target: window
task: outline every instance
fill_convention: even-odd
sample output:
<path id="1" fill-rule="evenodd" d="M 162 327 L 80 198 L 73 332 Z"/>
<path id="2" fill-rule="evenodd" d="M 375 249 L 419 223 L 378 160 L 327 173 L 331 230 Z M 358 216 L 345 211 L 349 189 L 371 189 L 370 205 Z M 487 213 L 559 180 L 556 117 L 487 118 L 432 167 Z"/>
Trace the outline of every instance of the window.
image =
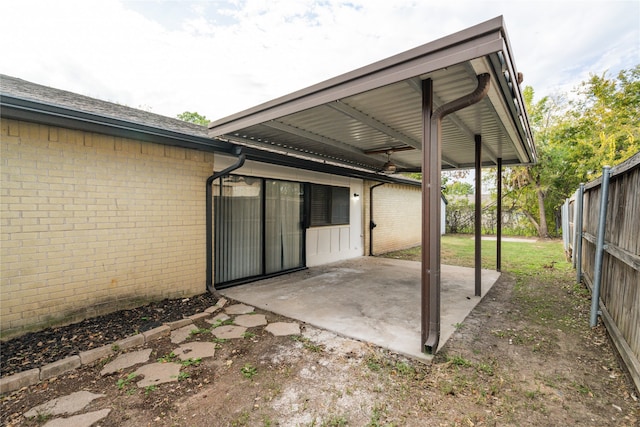
<path id="1" fill-rule="evenodd" d="M 314 184 L 310 184 L 310 188 L 309 217 L 309 226 L 340 225 L 349 224 L 349 210 L 350 204 L 349 195 L 350 189 L 347 187 L 337 187 Z"/>

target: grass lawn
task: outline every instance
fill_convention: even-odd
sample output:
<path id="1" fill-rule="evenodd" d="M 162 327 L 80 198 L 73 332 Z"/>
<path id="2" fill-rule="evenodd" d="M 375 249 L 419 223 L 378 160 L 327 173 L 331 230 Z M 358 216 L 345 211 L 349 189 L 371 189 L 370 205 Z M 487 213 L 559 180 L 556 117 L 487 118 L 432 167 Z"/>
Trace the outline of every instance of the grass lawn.
<path id="1" fill-rule="evenodd" d="M 571 265 L 565 261 L 563 246 L 561 240 L 544 240 L 533 242 L 524 238 L 522 242 L 502 241 L 502 270 L 517 274 L 522 273 L 527 274 L 542 268 L 555 268 L 564 271 L 571 269 Z M 441 242 L 441 260 L 442 264 L 454 265 L 468 267 L 473 267 L 475 258 L 475 242 L 472 235 L 443 235 Z M 496 240 L 482 240 L 482 268 L 495 269 L 496 265 Z M 421 254 L 421 246 L 389 253 L 384 255 L 386 257 L 419 261 Z"/>

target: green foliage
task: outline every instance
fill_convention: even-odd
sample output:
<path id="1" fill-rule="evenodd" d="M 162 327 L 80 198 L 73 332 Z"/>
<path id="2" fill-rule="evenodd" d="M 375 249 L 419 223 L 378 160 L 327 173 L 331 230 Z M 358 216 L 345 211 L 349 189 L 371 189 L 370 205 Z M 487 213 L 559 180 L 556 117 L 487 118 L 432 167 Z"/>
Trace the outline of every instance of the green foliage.
<path id="1" fill-rule="evenodd" d="M 179 119 L 184 121 L 201 125 L 205 126 L 208 125 L 209 121 L 206 117 L 195 112 L 184 111 L 186 112 L 181 113 L 176 116 Z"/>
<path id="2" fill-rule="evenodd" d="M 246 363 L 240 370 L 243 376 L 246 378 L 251 380 L 258 372 L 256 367 L 249 363 Z"/>
<path id="3" fill-rule="evenodd" d="M 173 360 L 177 358 L 177 355 L 173 352 L 170 353 L 165 355 L 161 357 L 157 358 L 157 362 L 164 363 L 168 363 L 173 361 Z"/>
<path id="4" fill-rule="evenodd" d="M 472 184 L 467 182 L 461 181 L 454 181 L 444 187 L 443 194 L 444 192 L 445 196 L 452 195 L 458 195 L 465 196 L 474 194 L 474 188 Z"/>
<path id="5" fill-rule="evenodd" d="M 593 75 L 578 88 L 573 99 L 569 101 L 564 97 L 551 98 L 545 97 L 535 103 L 533 89 L 527 86 L 523 92 L 537 149 L 539 161 L 537 165 L 507 169 L 505 173 L 505 208 L 511 207 L 526 216 L 542 237 L 548 236 L 554 225 L 558 227 L 560 208 L 565 199 L 571 195 L 581 182 L 587 182 L 599 176 L 604 165 L 615 166 L 640 151 L 640 64 L 633 69 L 621 71 L 614 79 L 605 74 Z"/>
<path id="6" fill-rule="evenodd" d="M 193 359 L 194 358 L 189 358 L 187 359 L 182 361 L 181 364 L 183 367 L 192 366 L 190 365 L 197 366 L 201 363 L 201 358 L 197 358 Z"/>

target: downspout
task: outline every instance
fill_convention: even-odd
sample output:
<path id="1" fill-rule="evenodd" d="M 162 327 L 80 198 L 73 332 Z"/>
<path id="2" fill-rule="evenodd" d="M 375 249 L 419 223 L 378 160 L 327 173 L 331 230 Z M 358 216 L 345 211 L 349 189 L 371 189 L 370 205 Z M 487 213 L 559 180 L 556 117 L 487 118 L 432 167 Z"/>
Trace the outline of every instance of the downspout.
<path id="1" fill-rule="evenodd" d="M 214 292 L 215 290 L 213 283 L 213 202 L 212 185 L 215 180 L 222 177 L 243 166 L 245 159 L 245 155 L 242 151 L 242 147 L 234 147 L 234 154 L 238 156 L 236 163 L 219 172 L 215 173 L 208 178 L 206 182 L 206 287 L 209 292 Z"/>
<path id="2" fill-rule="evenodd" d="M 385 183 L 383 182 L 370 187 L 369 192 L 370 193 L 369 198 L 370 205 L 369 214 L 370 221 L 369 226 L 369 256 L 373 256 L 373 230 L 377 225 L 373 220 L 373 192 L 374 188 L 384 185 Z"/>
<path id="3" fill-rule="evenodd" d="M 488 92 L 490 84 L 490 76 L 487 72 L 477 76 L 478 86 L 472 93 L 445 104 L 431 113 L 432 89 L 432 84 L 430 80 L 423 81 L 423 184 L 423 196 L 422 277 L 422 314 L 421 337 L 423 350 L 430 354 L 434 354 L 437 350 L 440 336 L 440 226 L 441 170 L 441 125 L 443 118 L 447 115 L 481 101 Z M 430 210 L 434 210 L 436 214 L 432 215 Z M 428 93 L 424 93 L 428 85 Z"/>

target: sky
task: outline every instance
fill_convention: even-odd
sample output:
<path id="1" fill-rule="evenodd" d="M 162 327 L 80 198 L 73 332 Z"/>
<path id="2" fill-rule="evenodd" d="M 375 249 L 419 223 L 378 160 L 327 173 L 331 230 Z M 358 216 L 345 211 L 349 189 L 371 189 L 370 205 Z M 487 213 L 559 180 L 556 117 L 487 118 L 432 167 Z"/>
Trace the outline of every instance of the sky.
<path id="1" fill-rule="evenodd" d="M 205 0 L 11 0 L 0 3 L 0 73 L 37 83 L 173 117 L 184 111 L 196 111 L 211 120 L 218 119 L 388 57 L 503 14 L 518 71 L 524 74 L 524 84 L 534 87 L 535 99 L 569 92 L 592 74 L 615 76 L 618 72 L 640 64 L 640 1 L 498 0 Z"/>

